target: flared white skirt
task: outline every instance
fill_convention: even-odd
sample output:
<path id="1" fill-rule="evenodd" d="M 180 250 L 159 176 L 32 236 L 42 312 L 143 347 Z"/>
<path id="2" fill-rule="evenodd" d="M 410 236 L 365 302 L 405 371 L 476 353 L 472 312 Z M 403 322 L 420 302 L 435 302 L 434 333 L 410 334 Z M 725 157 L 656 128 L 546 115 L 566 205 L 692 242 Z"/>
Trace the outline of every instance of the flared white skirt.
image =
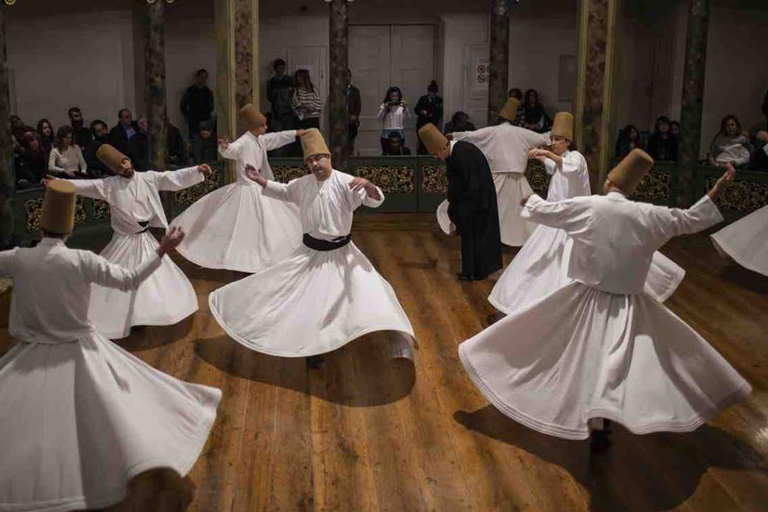
<path id="1" fill-rule="evenodd" d="M 254 273 L 289 257 L 301 242 L 302 234 L 298 208 L 293 204 L 264 196 L 260 186 L 234 183 L 210 193 L 193 204 L 172 222 L 172 226 L 182 227 L 187 234 L 177 251 L 190 261 L 205 268 L 224 269 L 249 273 Z"/>
<path id="2" fill-rule="evenodd" d="M 139 286 L 136 291 L 125 292 L 116 289 L 93 285 L 91 294 L 89 316 L 99 332 L 109 339 L 120 339 L 128 336 L 132 326 L 147 325 L 174 325 L 198 310 L 197 297 L 191 282 L 169 256 L 165 256 L 160 267 Z M 145 232 L 137 235 L 125 236 L 115 234 L 110 242 L 100 254 L 109 261 L 127 268 L 135 268 L 147 259 L 155 257 L 158 242 L 151 233 Z"/>
<path id="3" fill-rule="evenodd" d="M 306 357 L 330 352 L 365 334 L 376 331 L 396 331 L 413 344 L 414 335 L 412 327 L 390 284 L 378 273 L 366 257 L 352 242 L 339 249 L 325 252 L 312 250 L 302 244 L 289 259 L 246 278 L 223 287 L 210 294 L 209 299 L 210 308 L 216 320 L 234 340 L 255 351 L 282 357 Z"/>
<path id="4" fill-rule="evenodd" d="M 529 308 L 505 318 L 460 345 L 459 354 L 464 367 L 482 394 L 505 415 L 539 432 L 568 439 L 586 439 L 590 433 L 588 423 L 591 418 L 603 418 L 618 422 L 636 434 L 661 431 L 682 432 L 691 431 L 715 416 L 719 411 L 745 398 L 752 388 L 714 348 L 673 313 L 646 295 L 620 295 L 605 293 L 575 282 L 549 295 Z"/>
<path id="5" fill-rule="evenodd" d="M 506 269 L 493 288 L 488 300 L 498 310 L 508 315 L 521 311 L 539 300 L 572 282 L 568 275 L 568 270 L 572 241 L 564 230 L 541 225 L 534 232 Z M 676 290 L 684 278 L 685 272 L 682 268 L 658 251 L 654 255 L 645 286 L 645 292 L 660 302 L 666 301 Z"/>
<path id="6" fill-rule="evenodd" d="M 182 476 L 187 474 L 200 454 L 214 422 L 221 393 L 218 389 L 182 382 L 154 369 L 94 332 L 88 337 L 72 343 L 51 345 L 19 343 L 0 360 L 0 409 L 3 413 L 0 433 L 0 511 L 28 511 L 61 512 L 72 510 L 103 508 L 126 498 L 128 481 L 139 473 L 158 468 L 171 468 Z"/>
<path id="7" fill-rule="evenodd" d="M 768 276 L 768 205 L 714 233 L 711 237 L 715 247 L 722 256 L 728 256 L 745 268 L 763 275 Z"/>

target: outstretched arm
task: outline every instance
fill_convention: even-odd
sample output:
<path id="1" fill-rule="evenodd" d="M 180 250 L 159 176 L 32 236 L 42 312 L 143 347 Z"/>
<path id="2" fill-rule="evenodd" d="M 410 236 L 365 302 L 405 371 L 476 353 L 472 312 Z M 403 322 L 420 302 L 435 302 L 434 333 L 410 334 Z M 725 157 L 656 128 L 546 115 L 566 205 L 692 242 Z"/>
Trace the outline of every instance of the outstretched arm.
<path id="1" fill-rule="evenodd" d="M 153 179 L 155 185 L 158 190 L 169 191 L 178 191 L 195 185 L 204 181 L 206 177 L 212 173 L 211 168 L 205 163 L 200 165 L 174 171 L 157 172 L 151 171 L 144 174 Z"/>
<path id="2" fill-rule="evenodd" d="M 106 201 L 106 181 L 103 179 L 98 179 L 94 180 L 65 180 L 74 185 L 76 189 L 76 193 L 81 196 L 99 200 Z M 60 179 L 50 175 L 42 180 L 42 184 L 47 187 L 50 182 Z"/>
<path id="3" fill-rule="evenodd" d="M 269 151 L 282 147 L 295 141 L 296 137 L 303 134 L 304 130 L 287 130 L 278 132 L 268 133 L 260 136 L 259 139 L 263 142 L 265 149 Z"/>
<path id="4" fill-rule="evenodd" d="M 280 200 L 299 204 L 299 195 L 298 191 L 297 180 L 292 181 L 286 185 L 275 181 L 267 180 L 256 168 L 249 164 L 245 165 L 245 173 L 248 178 L 262 187 L 264 195 Z"/>
<path id="5" fill-rule="evenodd" d="M 521 218 L 551 227 L 564 230 L 573 236 L 584 230 L 588 227 L 591 218 L 589 204 L 580 197 L 557 202 L 548 202 L 535 194 L 520 201 L 523 207 Z"/>

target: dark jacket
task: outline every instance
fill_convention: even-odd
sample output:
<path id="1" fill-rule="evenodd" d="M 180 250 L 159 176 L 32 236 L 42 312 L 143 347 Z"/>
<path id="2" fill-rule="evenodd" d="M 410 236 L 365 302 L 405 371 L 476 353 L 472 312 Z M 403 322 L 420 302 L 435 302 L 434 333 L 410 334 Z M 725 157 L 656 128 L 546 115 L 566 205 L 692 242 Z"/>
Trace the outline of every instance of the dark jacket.
<path id="1" fill-rule="evenodd" d="M 346 98 L 349 116 L 349 123 L 359 127 L 360 122 L 359 118 L 361 111 L 361 97 L 359 89 L 353 85 L 350 84 L 345 90 L 345 94 Z"/>
<path id="2" fill-rule="evenodd" d="M 167 134 L 167 147 L 166 164 L 182 167 L 186 167 L 188 164 L 188 159 L 185 142 L 179 129 L 169 123 Z"/>
<path id="3" fill-rule="evenodd" d="M 414 109 L 417 116 L 417 129 L 429 123 L 431 123 L 440 129 L 440 121 L 443 116 L 443 98 L 437 95 L 432 101 L 428 95 L 423 95 L 418 101 Z M 422 115 L 422 111 L 426 111 L 426 115 Z"/>
<path id="4" fill-rule="evenodd" d="M 214 98 L 211 90 L 207 87 L 199 87 L 194 84 L 187 88 L 184 95 L 181 100 L 180 109 L 186 120 L 190 131 L 190 136 L 194 135 L 198 130 L 198 126 L 201 121 L 210 120 L 214 107 Z"/>
<path id="5" fill-rule="evenodd" d="M 267 97 L 271 105 L 271 109 L 273 116 L 277 119 L 293 115 L 293 110 L 291 100 L 293 92 L 293 81 L 290 76 L 286 75 L 280 78 L 274 76 L 267 81 Z"/>

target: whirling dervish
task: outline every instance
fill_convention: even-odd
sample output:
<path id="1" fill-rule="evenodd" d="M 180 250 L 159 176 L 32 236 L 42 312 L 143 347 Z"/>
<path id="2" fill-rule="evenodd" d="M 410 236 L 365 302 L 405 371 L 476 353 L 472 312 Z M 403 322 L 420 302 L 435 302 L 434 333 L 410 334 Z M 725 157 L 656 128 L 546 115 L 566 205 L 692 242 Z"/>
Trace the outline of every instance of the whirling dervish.
<path id="1" fill-rule="evenodd" d="M 284 260 L 300 245 L 302 233 L 298 210 L 295 205 L 276 200 L 263 194 L 261 188 L 245 177 L 245 167 L 249 165 L 257 169 L 271 181 L 274 177 L 266 152 L 293 143 L 302 130 L 290 130 L 267 134 L 267 119 L 255 106 L 248 104 L 239 111 L 248 131 L 232 143 L 223 138 L 219 139 L 219 154 L 225 158 L 236 160 L 237 181 L 214 191 L 197 201 L 172 222 L 173 226 L 182 227 L 188 234 L 177 251 L 190 261 L 205 268 L 231 270 L 252 273 Z"/>
<path id="2" fill-rule="evenodd" d="M 706 195 L 689 210 L 673 209 L 628 200 L 642 178 L 651 168 L 654 160 L 637 148 L 609 173 L 605 184 L 606 196 L 584 196 L 552 203 L 533 195 L 525 203 L 524 216 L 535 222 L 566 231 L 573 240 L 569 270 L 570 283 L 515 315 L 508 316 L 460 345 L 459 354 L 464 367 L 482 394 L 505 415 L 537 431 L 568 439 L 587 439 L 595 420 L 612 420 L 639 434 L 661 431 L 690 432 L 716 415 L 721 410 L 744 399 L 752 391 L 750 386 L 713 347 L 675 314 L 642 292 L 654 252 L 674 236 L 699 232 L 724 220 L 713 200 L 734 176 L 729 170 Z"/>

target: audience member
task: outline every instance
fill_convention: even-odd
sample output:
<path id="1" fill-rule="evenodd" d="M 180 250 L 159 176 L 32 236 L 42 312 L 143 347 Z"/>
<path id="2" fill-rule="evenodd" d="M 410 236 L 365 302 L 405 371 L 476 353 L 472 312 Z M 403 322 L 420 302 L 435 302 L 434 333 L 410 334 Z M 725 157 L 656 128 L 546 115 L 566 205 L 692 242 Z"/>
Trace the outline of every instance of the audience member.
<path id="1" fill-rule="evenodd" d="M 16 168 L 16 176 L 18 183 L 22 186 L 19 188 L 28 188 L 40 186 L 41 180 L 46 176 L 48 168 L 48 155 L 43 149 L 40 144 L 39 137 L 35 131 L 25 133 L 25 138 L 22 146 L 21 157 Z"/>
<path id="2" fill-rule="evenodd" d="M 48 119 L 43 118 L 37 124 L 37 131 L 41 147 L 49 154 L 55 144 L 54 130 L 52 125 Z"/>
<path id="3" fill-rule="evenodd" d="M 81 110 L 77 107 L 71 107 L 68 111 L 68 115 L 71 127 L 72 127 L 74 139 L 75 143 L 79 146 L 83 153 L 92 140 L 92 135 L 90 130 L 84 126 L 84 122 Z"/>
<path id="4" fill-rule="evenodd" d="M 469 117 L 464 111 L 458 111 L 453 114 L 450 121 L 445 126 L 445 135 L 456 132 L 473 131 L 476 129 Z"/>
<path id="5" fill-rule="evenodd" d="M 132 149 L 134 166 L 137 172 L 145 172 L 151 169 L 148 124 L 147 116 L 141 115 L 137 121 L 138 130 L 135 137 L 130 142 Z"/>
<path id="6" fill-rule="evenodd" d="M 25 125 L 20 116 L 16 115 L 11 115 L 9 119 L 10 121 L 11 133 L 16 139 L 18 144 L 21 144 L 23 140 L 24 129 Z"/>
<path id="7" fill-rule="evenodd" d="M 188 163 L 188 157 L 184 140 L 180 130 L 169 122 L 167 129 L 166 165 L 168 170 L 173 170 L 186 167 Z M 210 121 L 203 121 L 197 125 L 199 134 L 199 125 L 205 122 L 210 124 Z"/>
<path id="8" fill-rule="evenodd" d="M 678 146 L 679 146 L 681 131 L 681 126 L 679 122 L 680 121 L 674 120 L 670 122 L 670 131 L 671 135 L 677 142 Z"/>
<path id="9" fill-rule="evenodd" d="M 347 69 L 344 76 L 345 82 L 345 93 L 347 104 L 349 118 L 348 123 L 348 134 L 347 138 L 348 146 L 348 154 L 353 156 L 355 140 L 357 136 L 360 124 L 361 102 L 361 96 L 358 88 L 351 84 L 352 74 L 351 70 Z"/>
<path id="10" fill-rule="evenodd" d="M 648 152 L 653 159 L 657 161 L 663 161 L 676 162 L 678 151 L 678 140 L 672 136 L 670 129 L 670 122 L 667 116 L 660 116 L 656 121 L 653 133 L 650 135 L 648 143 Z"/>
<path id="11" fill-rule="evenodd" d="M 320 117 L 322 110 L 322 103 L 317 90 L 311 81 L 309 71 L 305 69 L 298 69 L 294 75 L 294 89 L 292 99 L 292 106 L 295 114 L 298 118 L 298 128 L 303 129 L 320 128 Z"/>
<path id="12" fill-rule="evenodd" d="M 515 87 L 509 89 L 508 93 L 508 97 L 513 97 L 516 99 L 521 103 L 522 103 L 523 97 L 522 89 Z"/>
<path id="13" fill-rule="evenodd" d="M 508 92 L 508 97 L 516 98 L 519 102 L 519 104 L 517 112 L 516 117 L 511 123 L 512 125 L 517 126 L 522 126 L 524 121 L 525 112 L 523 98 L 523 93 L 521 89 L 516 87 L 512 87 Z"/>
<path id="14" fill-rule="evenodd" d="M 214 98 L 211 90 L 207 87 L 208 73 L 205 69 L 199 69 L 195 75 L 195 83 L 187 88 L 182 98 L 180 108 L 187 124 L 189 138 L 191 138 L 197 133 L 199 122 L 211 119 L 214 109 Z"/>
<path id="15" fill-rule="evenodd" d="M 633 149 L 644 149 L 640 134 L 636 127 L 630 124 L 620 131 L 616 146 L 616 150 L 615 154 L 616 158 L 625 158 Z"/>
<path id="16" fill-rule="evenodd" d="M 275 75 L 267 81 L 267 95 L 268 99 L 271 104 L 271 117 L 269 124 L 271 131 L 275 132 L 294 129 L 295 123 L 292 103 L 293 89 L 293 80 L 290 76 L 286 75 L 286 62 L 279 58 L 274 61 L 273 66 Z"/>
<path id="17" fill-rule="evenodd" d="M 386 146 L 384 150 L 384 155 L 390 156 L 395 155 L 401 156 L 406 155 L 411 155 L 410 149 L 404 146 L 404 141 L 402 135 L 396 132 L 394 132 L 389 135 Z"/>
<path id="18" fill-rule="evenodd" d="M 84 153 L 84 157 L 90 173 L 96 175 L 103 177 L 108 176 L 112 174 L 108 167 L 101 162 L 97 157 L 97 152 L 101 145 L 108 142 L 108 126 L 104 121 L 98 120 L 93 120 L 90 125 L 90 129 L 92 133 L 92 140 L 88 145 Z"/>
<path id="19" fill-rule="evenodd" d="M 82 153 L 78 145 L 74 144 L 73 137 L 73 129 L 69 126 L 63 126 L 58 129 L 56 137 L 56 143 L 49 156 L 48 165 L 48 170 L 50 174 L 69 177 L 81 177 L 87 175 L 87 166 Z"/>
<path id="20" fill-rule="evenodd" d="M 399 133 L 402 138 L 405 139 L 404 126 L 404 120 L 411 117 L 406 104 L 403 100 L 401 90 L 397 87 L 393 86 L 388 89 L 384 99 L 379 109 L 378 118 L 382 123 L 382 128 L 380 138 L 382 153 L 384 155 L 389 142 L 389 136 L 393 133 Z"/>
<path id="21" fill-rule="evenodd" d="M 217 160 L 217 143 L 216 138 L 213 133 L 212 123 L 208 120 L 200 123 L 198 132 L 195 136 L 193 140 L 194 163 L 199 164 L 213 162 Z"/>
<path id="22" fill-rule="evenodd" d="M 749 138 L 742 133 L 741 125 L 738 119 L 735 115 L 727 115 L 722 119 L 720 130 L 713 140 L 710 146 L 709 157 L 709 163 L 719 167 L 723 167 L 729 163 L 736 167 L 742 167 L 750 162 L 751 152 L 751 147 Z"/>
<path id="23" fill-rule="evenodd" d="M 441 120 L 443 116 L 443 98 L 437 95 L 438 90 L 438 86 L 435 80 L 432 80 L 427 89 L 428 94 L 420 97 L 414 110 L 417 115 L 417 119 L 416 130 L 427 124 L 430 123 L 441 129 Z M 419 137 L 418 140 L 418 155 L 425 155 L 430 154 Z"/>
<path id="24" fill-rule="evenodd" d="M 551 125 L 551 121 L 547 115 L 544 107 L 540 101 L 538 93 L 535 89 L 528 89 L 525 94 L 525 100 L 522 104 L 523 113 L 522 126 L 538 133 L 543 133 L 547 131 Z"/>
<path id="25" fill-rule="evenodd" d="M 135 160 L 136 155 L 134 155 L 134 140 L 137 136 L 139 132 L 139 128 L 136 122 L 133 120 L 131 111 L 127 107 L 118 112 L 118 124 L 111 129 L 108 136 L 108 142 L 118 150 L 133 160 Z"/>

